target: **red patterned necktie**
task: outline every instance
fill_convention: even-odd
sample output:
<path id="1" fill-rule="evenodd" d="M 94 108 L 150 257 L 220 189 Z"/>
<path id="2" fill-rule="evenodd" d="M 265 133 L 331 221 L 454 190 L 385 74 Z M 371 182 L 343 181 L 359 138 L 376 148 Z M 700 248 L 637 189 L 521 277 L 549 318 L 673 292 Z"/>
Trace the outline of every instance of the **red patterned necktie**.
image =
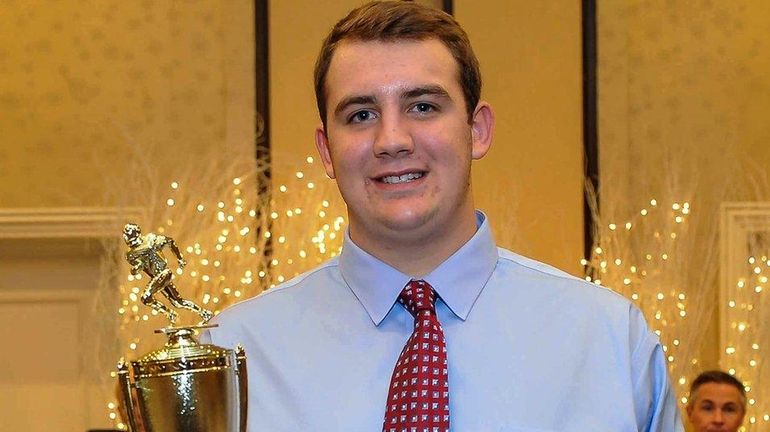
<path id="1" fill-rule="evenodd" d="M 414 331 L 406 343 L 397 361 L 391 380 L 383 428 L 383 432 L 449 432 L 449 397 L 446 345 L 442 328 L 437 317 L 435 307 L 436 294 L 428 283 L 421 281 L 409 281 L 397 300 L 414 316 Z"/>

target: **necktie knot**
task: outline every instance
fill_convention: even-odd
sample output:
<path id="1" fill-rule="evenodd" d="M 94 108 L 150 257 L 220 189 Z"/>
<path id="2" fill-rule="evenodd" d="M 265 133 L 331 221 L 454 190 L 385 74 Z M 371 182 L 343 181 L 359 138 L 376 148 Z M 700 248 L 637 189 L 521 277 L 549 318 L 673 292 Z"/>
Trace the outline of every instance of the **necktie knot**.
<path id="1" fill-rule="evenodd" d="M 428 311 L 428 313 L 435 313 L 435 307 L 436 295 L 432 287 L 426 282 L 422 280 L 413 281 L 408 283 L 399 296 L 398 301 L 415 317 L 421 312 Z"/>

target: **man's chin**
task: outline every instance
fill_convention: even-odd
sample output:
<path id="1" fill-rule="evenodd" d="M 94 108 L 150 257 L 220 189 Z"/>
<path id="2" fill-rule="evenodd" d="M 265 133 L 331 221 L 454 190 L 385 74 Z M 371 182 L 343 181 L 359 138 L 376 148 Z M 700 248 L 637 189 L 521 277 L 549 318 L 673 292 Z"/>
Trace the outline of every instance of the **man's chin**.
<path id="1" fill-rule="evenodd" d="M 379 242 L 388 241 L 388 239 L 399 241 L 411 239 L 418 239 L 426 233 L 431 231 L 431 227 L 435 214 L 427 211 L 419 212 L 412 209 L 407 209 L 400 211 L 393 211 L 395 209 L 390 209 L 391 211 L 362 214 L 355 216 L 351 214 L 350 217 L 351 231 L 358 231 L 364 234 L 359 228 L 368 227 L 369 236 L 373 237 L 371 240 Z"/>
<path id="2" fill-rule="evenodd" d="M 419 211 L 412 209 L 406 209 L 406 210 L 385 215 L 381 215 L 382 225 L 388 229 L 397 233 L 416 234 L 425 229 L 431 223 L 436 213 L 427 211 Z"/>

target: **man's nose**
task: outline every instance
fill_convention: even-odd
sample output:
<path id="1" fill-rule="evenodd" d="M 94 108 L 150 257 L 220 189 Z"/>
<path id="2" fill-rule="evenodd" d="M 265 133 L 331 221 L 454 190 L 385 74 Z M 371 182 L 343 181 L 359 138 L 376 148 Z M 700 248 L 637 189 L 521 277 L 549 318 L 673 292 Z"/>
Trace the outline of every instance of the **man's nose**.
<path id="1" fill-rule="evenodd" d="M 717 410 L 716 409 L 712 418 L 712 423 L 714 423 L 720 425 L 724 423 L 724 418 L 722 410 L 718 409 Z"/>
<path id="2" fill-rule="evenodd" d="M 373 149 L 376 157 L 398 157 L 411 154 L 414 150 L 414 143 L 408 127 L 408 120 L 403 119 L 395 114 L 388 115 L 384 114 L 382 118 Z"/>

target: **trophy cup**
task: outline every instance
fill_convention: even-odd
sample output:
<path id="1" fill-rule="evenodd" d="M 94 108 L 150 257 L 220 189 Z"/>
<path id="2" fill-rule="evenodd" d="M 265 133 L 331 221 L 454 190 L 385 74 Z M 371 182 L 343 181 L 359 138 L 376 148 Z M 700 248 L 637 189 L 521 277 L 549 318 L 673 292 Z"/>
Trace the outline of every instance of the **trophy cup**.
<path id="1" fill-rule="evenodd" d="M 127 364 L 122 358 L 118 365 L 118 376 L 121 395 L 131 432 L 246 432 L 247 385 L 246 358 L 242 346 L 232 350 L 197 342 L 195 337 L 200 329 L 216 327 L 207 323 L 214 314 L 181 296 L 172 282 L 173 277 L 162 251 L 167 246 L 175 255 L 181 269 L 186 263 L 172 238 L 151 233 L 143 236 L 137 224 L 126 224 L 122 235 L 129 249 L 125 257 L 131 265 L 131 273 L 135 275 L 143 271 L 151 278 L 141 298 L 142 302 L 166 316 L 170 322 L 170 326 L 154 331 L 166 334 L 168 341 L 163 347 Z M 175 308 L 183 308 L 199 313 L 202 322 L 193 326 L 175 326 L 178 315 L 176 311 L 157 300 L 154 295 L 161 292 Z"/>

